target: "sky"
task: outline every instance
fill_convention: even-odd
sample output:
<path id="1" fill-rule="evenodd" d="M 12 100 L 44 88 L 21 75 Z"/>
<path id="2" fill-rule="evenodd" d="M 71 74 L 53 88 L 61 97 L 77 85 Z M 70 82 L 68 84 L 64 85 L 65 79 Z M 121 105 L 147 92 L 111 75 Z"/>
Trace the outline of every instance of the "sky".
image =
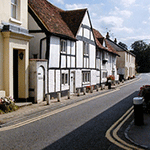
<path id="1" fill-rule="evenodd" d="M 129 51 L 131 48 L 131 43 L 132 45 L 135 41 L 142 40 L 148 44 L 150 43 L 150 1 L 148 0 L 96 0 L 49 0 L 49 2 L 60 8 L 64 10 L 70 10 L 87 8 L 89 12 L 93 28 L 97 29 L 105 38 L 107 31 L 110 35 L 110 39 L 113 40 L 116 38 L 118 43 L 120 42 L 125 43 L 128 47 Z"/>

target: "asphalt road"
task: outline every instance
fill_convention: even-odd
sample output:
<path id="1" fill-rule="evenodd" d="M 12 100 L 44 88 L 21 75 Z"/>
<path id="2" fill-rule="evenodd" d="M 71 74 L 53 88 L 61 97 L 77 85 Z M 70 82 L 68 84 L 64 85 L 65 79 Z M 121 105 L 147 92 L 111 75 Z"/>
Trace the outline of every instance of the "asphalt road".
<path id="1" fill-rule="evenodd" d="M 145 84 L 149 84 L 150 80 L 150 74 L 140 74 L 140 81 L 137 77 L 137 81 L 127 85 L 117 88 L 117 90 L 111 90 L 111 92 L 100 97 L 96 97 L 92 99 L 90 99 L 79 105 L 73 106 L 68 107 L 62 111 L 55 113 L 54 114 L 44 118 L 22 126 L 17 128 L 0 132 L 0 149 L 3 150 L 23 150 L 27 149 L 32 150 L 42 150 L 40 149 L 49 150 L 105 150 L 109 149 L 109 150 L 113 149 L 117 150 L 121 149 L 109 141 L 105 136 L 106 132 L 114 122 L 115 122 L 133 105 L 132 102 L 133 97 L 137 96 L 140 87 Z"/>

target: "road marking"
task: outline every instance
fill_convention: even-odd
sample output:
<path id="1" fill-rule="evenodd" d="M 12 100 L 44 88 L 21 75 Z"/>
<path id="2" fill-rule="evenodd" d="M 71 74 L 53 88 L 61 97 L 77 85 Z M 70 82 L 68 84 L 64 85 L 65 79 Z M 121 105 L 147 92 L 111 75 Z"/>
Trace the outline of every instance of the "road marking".
<path id="1" fill-rule="evenodd" d="M 122 87 L 129 85 L 142 79 L 140 77 L 138 80 L 132 81 L 131 82 L 121 86 Z"/>
<path id="2" fill-rule="evenodd" d="M 118 87 L 117 89 L 103 94 L 95 96 L 86 100 L 80 101 L 76 103 L 69 105 L 59 109 L 46 113 L 37 117 L 35 117 L 31 119 L 29 119 L 25 121 L 18 123 L 17 124 L 4 127 L 0 128 L 0 132 L 14 129 L 18 128 L 23 126 L 37 121 L 41 119 L 44 119 L 45 118 L 61 112 L 66 110 L 77 106 L 85 103 L 95 99 L 98 98 L 102 97 L 103 96 L 107 95 L 120 90 Z M 131 83 L 138 81 L 138 80 L 134 81 Z"/>
<path id="3" fill-rule="evenodd" d="M 121 148 L 125 149 L 126 150 L 132 150 L 133 148 L 136 149 L 141 150 L 145 150 L 140 148 L 125 142 L 125 141 L 122 140 L 117 134 L 117 133 L 121 127 L 129 117 L 133 114 L 134 110 L 133 109 L 133 105 L 123 116 L 110 127 L 107 131 L 105 136 L 108 140 Z M 111 134 L 112 131 L 112 136 Z"/>
<path id="4" fill-rule="evenodd" d="M 107 95 L 120 90 L 121 89 L 117 89 L 100 95 L 95 96 L 91 98 L 81 101 L 78 102 L 67 106 L 61 108 L 50 112 L 44 114 L 37 117 L 32 118 L 22 122 L 18 123 L 17 124 L 4 127 L 0 128 L 0 132 L 10 130 L 15 129 L 28 124 L 32 123 L 41 119 L 44 119 L 45 118 L 61 112 L 77 106 L 85 103 L 95 99 L 98 98 L 102 97 L 103 96 Z"/>

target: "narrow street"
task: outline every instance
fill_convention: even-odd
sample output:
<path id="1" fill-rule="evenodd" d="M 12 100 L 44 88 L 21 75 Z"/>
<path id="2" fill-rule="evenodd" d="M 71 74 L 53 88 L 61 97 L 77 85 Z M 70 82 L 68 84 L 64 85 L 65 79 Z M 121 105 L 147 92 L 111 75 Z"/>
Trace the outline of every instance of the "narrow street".
<path id="1" fill-rule="evenodd" d="M 111 90 L 106 94 L 100 95 L 93 98 L 89 98 L 83 102 L 76 105 L 72 104 L 59 111 L 59 109 L 50 115 L 40 118 L 25 124 L 12 129 L 4 130 L 0 127 L 0 149 L 3 150 L 15 149 L 22 150 L 28 149 L 37 150 L 45 149 L 46 150 L 96 150 L 115 150 L 122 149 L 109 141 L 105 136 L 108 129 L 128 110 L 132 107 L 132 103 L 133 97 L 138 96 L 138 92 L 141 86 L 149 83 L 150 74 L 142 74 L 133 82 L 129 82 L 123 86 L 118 87 L 116 90 Z M 130 122 L 133 118 L 131 116 L 126 124 Z M 123 134 L 119 135 L 124 139 Z M 124 129 L 121 129 L 123 133 Z"/>

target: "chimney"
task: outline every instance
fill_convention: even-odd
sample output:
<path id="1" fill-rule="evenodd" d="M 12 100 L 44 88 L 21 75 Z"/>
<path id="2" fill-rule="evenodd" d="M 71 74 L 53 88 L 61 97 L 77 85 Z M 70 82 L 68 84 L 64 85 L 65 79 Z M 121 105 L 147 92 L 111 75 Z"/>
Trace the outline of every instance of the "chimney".
<path id="1" fill-rule="evenodd" d="M 106 39 L 109 39 L 110 38 L 109 33 L 110 32 L 107 32 Z"/>
<path id="2" fill-rule="evenodd" d="M 114 42 L 115 43 L 117 44 L 117 39 L 115 37 Z"/>

